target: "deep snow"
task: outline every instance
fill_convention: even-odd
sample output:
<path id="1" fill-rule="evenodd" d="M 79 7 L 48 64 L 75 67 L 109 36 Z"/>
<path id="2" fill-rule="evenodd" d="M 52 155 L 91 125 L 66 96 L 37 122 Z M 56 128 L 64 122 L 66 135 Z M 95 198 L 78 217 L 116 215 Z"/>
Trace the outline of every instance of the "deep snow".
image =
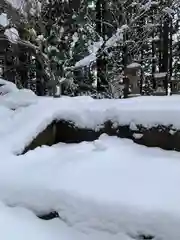
<path id="1" fill-rule="evenodd" d="M 180 153 L 144 147 L 135 144 L 131 141 L 103 135 L 96 141 L 89 143 L 84 142 L 79 144 L 58 144 L 51 147 L 44 146 L 28 152 L 24 155 L 18 156 L 13 155 L 21 150 L 41 131 L 54 119 L 64 119 L 73 121 L 79 126 L 84 127 L 97 128 L 106 120 L 110 119 L 121 124 L 130 124 L 131 128 L 136 128 L 136 124 L 142 124 L 148 126 L 152 126 L 159 123 L 166 125 L 172 124 L 175 128 L 180 128 L 179 121 L 180 111 L 178 103 L 180 98 L 176 96 L 164 97 L 140 97 L 124 100 L 94 100 L 89 97 L 79 97 L 75 98 L 63 97 L 61 99 L 39 98 L 30 91 L 17 89 L 12 85 L 4 90 L 0 87 L 1 94 L 0 99 L 0 148 L 1 152 L 0 167 L 0 218 L 0 238 L 7 240 L 31 239 L 44 240 L 97 240 L 101 239 L 114 240 L 124 240 L 141 239 L 137 237 L 142 234 L 155 236 L 154 240 L 180 240 L 180 187 Z M 55 219 L 47 222 L 39 219 L 34 214 L 44 214 L 54 210 L 58 212 L 61 219 Z"/>
<path id="2" fill-rule="evenodd" d="M 112 239 L 110 240 L 132 240 L 129 237 L 122 234 L 115 235 L 113 236 L 109 234 L 101 232 L 96 231 L 92 231 L 92 232 L 88 234 L 75 230 L 59 219 L 55 219 L 50 221 L 43 221 L 37 218 L 33 213 L 26 209 L 20 207 L 12 208 L 7 207 L 0 203 L 0 230 L 1 228 L 0 234 L 0 238 L 4 240 L 25 240 L 23 239 L 30 240 L 60 240 L 58 239 L 67 240 L 97 240 L 101 239 L 106 240 Z"/>
<path id="3" fill-rule="evenodd" d="M 47 213 L 54 210 L 58 211 L 60 216 L 65 223 L 77 231 L 81 231 L 90 234 L 95 230 L 101 232 L 114 235 L 123 234 L 126 236 L 136 236 L 140 233 L 153 235 L 162 240 L 178 240 L 180 237 L 180 231 L 179 227 L 180 219 L 180 191 L 179 187 L 180 179 L 180 164 L 179 160 L 180 154 L 173 152 L 168 152 L 158 149 L 149 149 L 145 147 L 138 146 L 129 140 L 123 140 L 103 135 L 100 139 L 90 143 L 72 144 L 68 145 L 64 144 L 59 144 L 52 147 L 41 147 L 22 156 L 12 156 L 0 162 L 0 200 L 9 206 L 21 206 L 31 210 L 38 214 Z"/>

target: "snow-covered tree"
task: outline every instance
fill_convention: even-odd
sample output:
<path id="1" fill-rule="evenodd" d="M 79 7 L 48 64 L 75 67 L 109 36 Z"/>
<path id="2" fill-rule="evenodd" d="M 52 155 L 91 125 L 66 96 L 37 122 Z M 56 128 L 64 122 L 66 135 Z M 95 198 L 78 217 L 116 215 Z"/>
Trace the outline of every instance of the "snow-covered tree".
<path id="1" fill-rule="evenodd" d="M 174 30 L 179 17 L 178 3 L 174 0 L 170 1 L 134 0 L 112 0 L 108 1 L 98 0 L 77 0 L 72 1 L 50 0 L 23 0 L 4 0 L 3 10 L 2 13 L 8 15 L 8 23 L 2 23 L 4 28 L 5 36 L 9 38 L 10 44 L 17 50 L 19 59 L 26 59 L 23 66 L 26 64 L 32 71 L 24 68 L 23 79 L 27 78 L 31 81 L 32 79 L 41 79 L 52 94 L 55 94 L 57 85 L 64 86 L 63 89 L 67 94 L 73 94 L 81 91 L 80 86 L 85 85 L 94 92 L 95 91 L 94 84 L 96 81 L 96 93 L 99 91 L 106 91 L 106 95 L 113 97 L 111 90 L 116 86 L 118 87 L 117 80 L 122 82 L 123 75 L 127 65 L 131 63 L 136 62 L 142 66 L 143 72 L 154 75 L 155 72 L 166 71 L 171 71 L 170 75 L 172 75 L 172 63 L 178 69 L 178 57 L 175 58 L 169 57 L 168 51 L 173 54 L 178 52 L 178 37 L 174 41 L 174 35 L 178 36 L 178 30 Z M 167 66 L 167 59 L 171 64 Z M 89 80 L 85 81 L 86 75 Z M 103 83 L 107 86 L 102 88 Z M 80 82 L 84 78 L 84 83 Z M 106 80 L 102 83 L 103 78 Z M 167 44 L 166 51 L 164 49 Z"/>

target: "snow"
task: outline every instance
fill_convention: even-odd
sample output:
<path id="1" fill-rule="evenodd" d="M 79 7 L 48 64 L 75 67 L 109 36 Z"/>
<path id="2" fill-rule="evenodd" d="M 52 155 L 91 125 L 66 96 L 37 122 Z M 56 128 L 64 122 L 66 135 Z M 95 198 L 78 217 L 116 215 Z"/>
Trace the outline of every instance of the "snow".
<path id="1" fill-rule="evenodd" d="M 23 89 L 18 90 L 20 91 L 11 92 L 13 93 L 8 93 L 3 97 L 0 98 L 1 101 L 0 104 L 2 104 L 10 108 L 11 109 L 16 109 L 16 108 L 29 106 L 29 105 L 37 103 L 38 99 L 38 98 L 31 90 Z"/>
<path id="2" fill-rule="evenodd" d="M 4 33 L 5 36 L 7 36 L 8 40 L 13 43 L 17 43 L 17 42 L 19 39 L 19 34 L 16 28 L 12 27 L 13 28 L 6 29 Z"/>
<path id="3" fill-rule="evenodd" d="M 158 73 L 154 73 L 154 77 L 157 78 L 161 78 L 166 77 L 167 73 L 168 72 L 162 72 Z"/>
<path id="4" fill-rule="evenodd" d="M 149 0 L 148 2 L 143 5 L 142 4 L 142 9 L 144 9 L 146 11 L 148 11 L 152 6 L 156 6 L 160 4 L 158 3 L 160 2 L 156 1 Z"/>
<path id="5" fill-rule="evenodd" d="M 6 94 L 10 92 L 13 92 L 18 91 L 18 90 L 15 84 L 13 83 L 0 78 L 0 94 L 1 96 Z"/>
<path id="6" fill-rule="evenodd" d="M 57 235 L 57 230 L 53 234 L 53 228 L 46 223 L 44 223 L 37 219 L 30 211 L 20 208 L 9 208 L 5 206 L 1 203 L 0 206 L 0 225 L 1 231 L 0 235 L 1 239 L 12 240 L 23 240 L 25 236 L 27 240 L 35 239 L 42 240 L 58 239 L 56 235 Z M 60 235 L 60 230 L 59 233 Z"/>
<path id="7" fill-rule="evenodd" d="M 141 139 L 143 136 L 143 134 L 134 133 L 133 136 L 135 139 Z"/>
<path id="8" fill-rule="evenodd" d="M 93 42 L 93 44 L 91 44 L 88 46 L 88 50 L 90 54 L 93 53 L 97 53 L 100 48 L 103 44 L 103 40 L 101 37 L 100 41 L 96 42 Z"/>
<path id="9" fill-rule="evenodd" d="M 42 147 L 29 152 L 25 155 L 17 157 L 10 157 L 5 161 L 0 161 L 0 200 L 9 206 L 18 206 L 26 208 L 38 214 L 45 213 L 54 210 L 58 212 L 61 218 L 65 223 L 76 231 L 85 233 L 88 235 L 95 231 L 106 233 L 116 237 L 121 234 L 127 237 L 132 236 L 136 236 L 140 233 L 149 234 L 163 240 L 175 240 L 179 239 L 180 235 L 179 223 L 180 219 L 180 191 L 179 187 L 180 177 L 180 170 L 179 153 L 171 152 L 155 149 L 150 149 L 136 145 L 129 140 L 122 140 L 115 137 L 109 137 L 103 134 L 97 142 L 76 144 L 59 144 L 52 147 Z"/>
<path id="10" fill-rule="evenodd" d="M 175 16 L 175 12 L 172 8 L 166 7 L 165 7 L 162 11 L 167 14 L 170 18 L 173 18 L 174 14 Z"/>
<path id="11" fill-rule="evenodd" d="M 82 67 L 89 66 L 91 62 L 97 61 L 96 60 L 96 53 L 93 53 L 85 57 L 79 61 L 75 64 L 75 68 L 80 67 Z"/>
<path id="12" fill-rule="evenodd" d="M 38 101 L 38 97 L 30 90 L 26 89 L 18 89 L 14 83 L 10 82 L 0 78 L 0 106 L 5 106 L 9 108 L 10 109 L 15 109 L 21 107 L 25 107 L 37 102 Z"/>
<path id="13" fill-rule="evenodd" d="M 77 42 L 78 42 L 79 39 L 78 34 L 79 33 L 75 32 L 72 37 L 72 41 L 70 45 L 70 49 L 69 52 L 71 59 L 73 57 L 73 53 L 74 47 L 75 47 Z"/>
<path id="14" fill-rule="evenodd" d="M 101 39 L 97 42 L 95 42 L 88 47 L 89 55 L 85 57 L 79 61 L 75 64 L 75 68 L 80 67 L 89 66 L 91 62 L 95 62 L 97 57 L 97 55 L 96 57 L 98 51 L 104 43 L 103 39 Z M 106 50 L 111 47 L 116 46 L 121 43 L 123 42 L 123 34 L 128 28 L 128 26 L 126 25 L 122 25 L 121 27 L 116 30 L 115 34 L 112 35 L 105 43 L 105 50 Z"/>
<path id="15" fill-rule="evenodd" d="M 89 55 L 85 57 L 79 61 L 75 64 L 75 68 L 78 67 L 80 67 L 89 66 L 91 62 L 95 62 L 97 57 L 97 55 L 96 57 L 98 51 L 102 46 L 105 43 L 104 50 L 106 50 L 111 47 L 114 47 L 123 42 L 124 32 L 129 28 L 127 24 L 123 25 L 119 28 L 116 31 L 106 42 L 103 41 L 103 39 L 100 39 L 100 41 L 94 43 L 88 47 Z"/>
<path id="16" fill-rule="evenodd" d="M 22 152 L 26 146 L 30 144 L 32 140 L 50 124 L 55 120 L 65 120 L 74 122 L 77 127 L 99 130 L 106 121 L 110 120 L 120 125 L 129 125 L 134 128 L 137 125 L 142 125 L 147 128 L 160 124 L 166 126 L 172 125 L 172 129 L 180 129 L 179 116 L 180 112 L 180 108 L 178 104 L 179 100 L 179 96 L 155 97 L 139 97 L 121 100 L 117 99 L 111 100 L 105 99 L 99 100 L 95 100 L 90 97 L 74 97 L 76 98 L 65 97 L 53 99 L 54 98 L 38 98 L 37 96 L 30 93 L 29 98 L 26 92 L 28 90 L 23 90 L 16 93 L 8 94 L 2 97 L 1 104 L 11 109 L 20 109 L 14 112 L 13 118 L 11 117 L 1 123 L 3 130 L 3 135 L 0 130 L 0 145 L 12 152 L 17 154 Z M 42 111 L 42 109 L 47 109 L 47 111 Z"/>
<path id="17" fill-rule="evenodd" d="M 96 42 L 95 42 L 88 47 L 89 55 L 85 57 L 79 61 L 75 64 L 75 68 L 80 67 L 90 66 L 88 65 L 92 64 L 90 63 L 96 61 L 96 56 L 98 51 L 102 45 L 103 44 L 103 40 L 101 38 L 100 41 Z"/>
<path id="18" fill-rule="evenodd" d="M 8 21 L 7 14 L 5 13 L 1 13 L 0 16 L 0 25 L 4 27 L 6 27 L 9 23 L 9 19 Z"/>
<path id="19" fill-rule="evenodd" d="M 129 68 L 133 68 L 131 69 L 137 68 L 141 68 L 141 64 L 135 62 L 130 64 L 126 67 Z"/>
<path id="20" fill-rule="evenodd" d="M 117 45 L 118 44 L 122 43 L 124 38 L 124 32 L 129 28 L 128 25 L 122 25 L 121 27 L 116 30 L 116 33 L 112 35 L 113 36 L 109 38 L 106 43 L 106 47 L 109 48 Z"/>
<path id="21" fill-rule="evenodd" d="M 9 208 L 0 203 L 0 213 L 1 211 L 0 220 L 0 225 L 1 231 L 0 235 L 1 239 L 8 240 L 24 240 L 25 235 L 27 240 L 60 240 L 58 239 L 67 240 L 97 240 L 102 239 L 106 240 L 110 239 L 114 240 L 118 240 L 118 237 L 121 237 L 122 240 L 130 240 L 122 234 L 118 236 L 112 236 L 107 234 L 99 233 L 94 233 L 86 234 L 75 230 L 69 227 L 64 223 L 58 219 L 46 222 L 39 219 L 31 212 L 29 210 L 19 207 L 13 208 Z"/>
<path id="22" fill-rule="evenodd" d="M 13 6 L 11 7 L 17 8 L 15 9 L 20 9 L 24 4 L 24 0 L 5 0 Z"/>
<path id="23" fill-rule="evenodd" d="M 128 125 L 133 128 L 138 125 L 141 125 L 147 128 L 159 125 L 170 126 L 172 125 L 171 129 L 180 129 L 180 124 L 179 120 L 180 116 L 180 108 L 179 104 L 180 97 L 176 95 L 172 96 L 152 96 L 138 97 L 126 99 L 117 99 L 111 100 L 107 99 L 95 100 L 90 97 L 74 97 L 76 98 L 64 97 L 55 99 L 51 98 L 42 98 L 41 100 L 35 96 L 30 96 L 29 100 L 23 96 L 17 102 L 17 106 L 20 105 L 22 99 L 22 106 L 27 106 L 23 103 L 26 99 L 29 106 L 21 111 L 20 110 L 14 113 L 14 118 L 2 123 L 3 128 L 7 130 L 10 134 L 6 134 L 5 137 L 0 135 L 0 146 L 8 145 L 7 146 L 10 152 L 18 153 L 22 152 L 25 147 L 30 144 L 32 140 L 50 124 L 55 120 L 65 120 L 73 122 L 77 127 L 99 130 L 106 121 L 110 120 L 114 123 L 115 122 L 120 125 Z M 13 99 L 10 98 L 10 103 L 13 104 Z M 42 109 L 47 109 L 47 111 L 42 111 Z M 16 128 L 20 129 L 17 133 Z M 17 139 L 17 135 L 18 133 L 18 142 Z"/>
<path id="24" fill-rule="evenodd" d="M 77 144 L 66 144 L 60 143 L 50 147 L 44 146 L 38 148 L 23 155 L 14 155 L 21 152 L 25 146 L 30 143 L 35 136 L 44 129 L 54 120 L 61 119 L 73 121 L 77 126 L 96 129 L 107 120 L 112 120 L 115 128 L 119 124 L 129 124 L 131 129 L 137 129 L 137 124 L 141 124 L 149 127 L 158 124 L 167 125 L 171 124 L 176 128 L 180 129 L 179 116 L 180 118 L 179 96 L 155 97 L 141 97 L 119 100 L 95 100 L 90 97 L 64 97 L 56 99 L 46 97 L 42 98 L 25 89 L 19 90 L 12 86 L 12 90 L 0 97 L 0 148 L 1 152 L 0 171 L 0 238 L 8 240 L 23 240 L 25 235 L 27 240 L 33 239 L 44 240 L 97 240 L 101 239 L 108 240 L 126 240 L 141 239 L 141 234 L 154 236 L 154 240 L 180 240 L 180 190 L 179 186 L 180 180 L 180 153 L 153 148 L 149 148 L 138 145 L 129 140 L 103 135 L 98 139 L 92 142 L 84 142 Z M 58 211 L 60 218 L 47 221 L 40 220 L 36 215 L 46 214 L 52 211 Z M 143 135 L 135 134 L 134 137 L 138 139 Z M 9 84 L 1 80 L 0 84 Z M 13 105 L 16 110 L 11 110 Z"/>

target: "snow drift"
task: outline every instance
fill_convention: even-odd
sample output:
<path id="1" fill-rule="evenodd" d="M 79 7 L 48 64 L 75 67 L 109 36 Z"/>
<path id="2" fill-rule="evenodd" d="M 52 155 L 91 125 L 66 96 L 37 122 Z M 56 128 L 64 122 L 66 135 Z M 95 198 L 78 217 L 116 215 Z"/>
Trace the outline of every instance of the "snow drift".
<path id="1" fill-rule="evenodd" d="M 33 91 L 26 89 L 18 89 L 14 83 L 10 82 L 0 78 L 0 105 L 8 107 L 10 109 L 14 109 L 14 110 L 20 107 L 25 107 L 37 102 L 38 98 Z"/>
<path id="2" fill-rule="evenodd" d="M 180 236 L 179 221 L 180 223 L 180 206 L 179 208 L 180 194 L 179 186 L 180 178 L 180 170 L 179 153 L 162 151 L 157 149 L 149 149 L 137 145 L 128 140 L 121 140 L 114 137 L 108 137 L 104 135 L 98 140 L 92 143 L 85 143 L 68 145 L 66 144 L 59 144 L 53 147 L 43 147 L 19 157 L 10 157 L 5 161 L 0 161 L 0 200 L 10 206 L 19 206 L 24 207 L 33 211 L 37 214 L 47 213 L 51 211 L 55 211 L 59 212 L 60 218 L 68 225 L 79 231 L 89 234 L 93 231 L 98 231 L 113 235 L 123 234 L 128 237 L 135 237 L 141 234 L 148 236 L 154 236 L 154 239 L 171 240 L 178 240 Z"/>

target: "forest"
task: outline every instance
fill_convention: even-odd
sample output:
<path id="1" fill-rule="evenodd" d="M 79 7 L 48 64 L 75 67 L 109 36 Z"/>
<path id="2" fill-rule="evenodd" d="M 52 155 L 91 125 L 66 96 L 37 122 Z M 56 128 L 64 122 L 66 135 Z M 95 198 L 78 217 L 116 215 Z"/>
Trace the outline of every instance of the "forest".
<path id="1" fill-rule="evenodd" d="M 180 45 L 179 22 L 180 13 L 178 0 L 163 0 L 157 1 L 145 0 L 34 0 L 0 0 L 0 44 L 1 74 L 3 78 L 11 81 L 21 88 L 28 88 L 32 90 L 38 95 L 42 96 L 46 95 L 55 96 L 66 95 L 70 96 L 87 95 L 97 98 L 117 98 L 126 97 L 131 93 L 146 95 L 168 95 L 169 90 L 173 93 L 177 93 L 179 89 L 180 62 L 179 57 Z"/>

